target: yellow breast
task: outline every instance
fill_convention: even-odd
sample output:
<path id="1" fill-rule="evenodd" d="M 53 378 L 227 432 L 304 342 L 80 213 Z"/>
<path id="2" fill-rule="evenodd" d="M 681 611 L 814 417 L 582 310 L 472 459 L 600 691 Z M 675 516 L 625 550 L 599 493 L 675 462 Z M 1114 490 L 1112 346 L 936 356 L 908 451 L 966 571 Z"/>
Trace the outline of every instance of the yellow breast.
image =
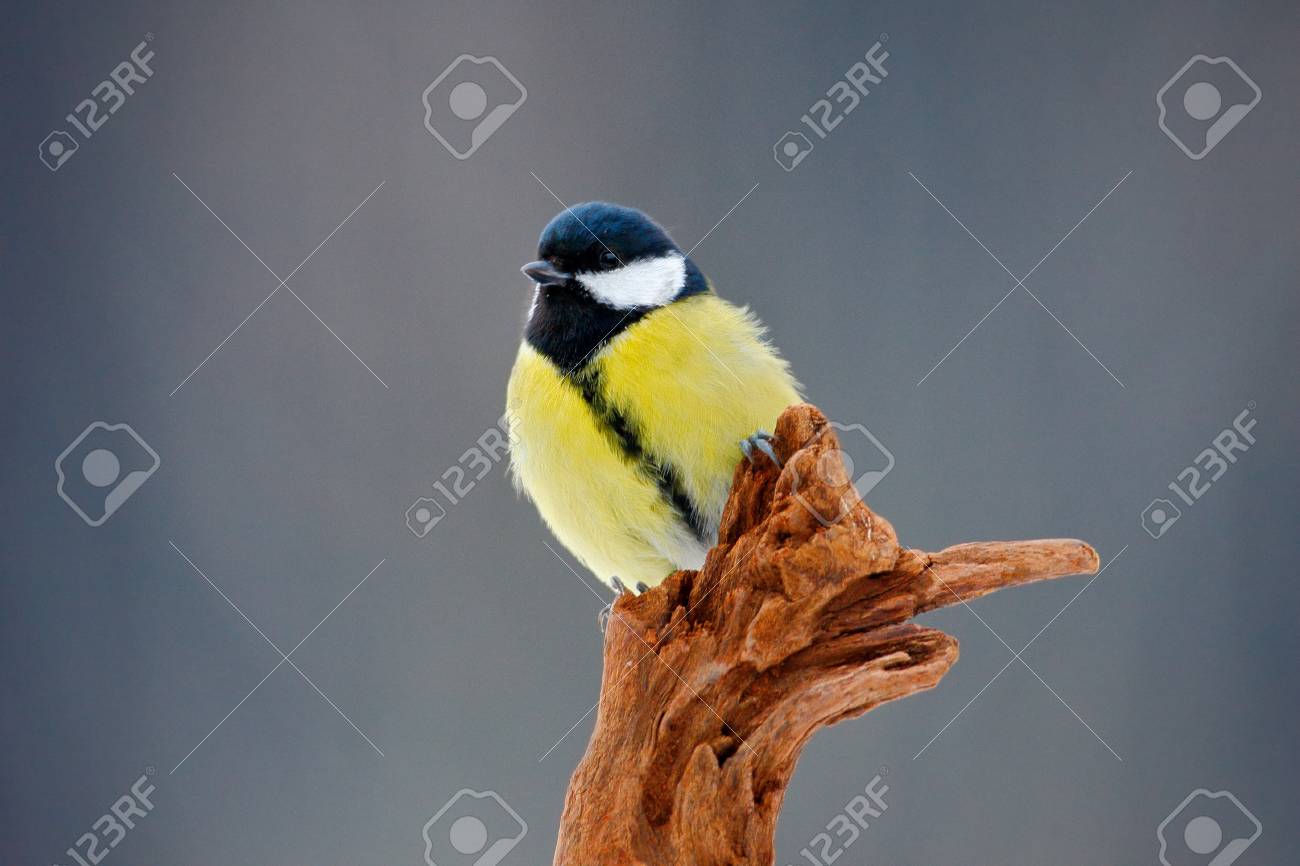
<path id="1" fill-rule="evenodd" d="M 764 340 L 761 326 L 753 316 L 709 293 L 690 297 L 651 312 L 603 346 L 586 365 L 568 375 L 526 343 L 520 349 L 508 388 L 507 405 L 512 427 L 512 465 L 517 484 L 527 493 L 558 540 L 601 579 L 655 585 L 675 568 L 698 568 L 714 540 L 736 462 L 741 458 L 740 441 L 759 429 L 771 431 L 782 409 L 801 399 L 787 366 Z"/>

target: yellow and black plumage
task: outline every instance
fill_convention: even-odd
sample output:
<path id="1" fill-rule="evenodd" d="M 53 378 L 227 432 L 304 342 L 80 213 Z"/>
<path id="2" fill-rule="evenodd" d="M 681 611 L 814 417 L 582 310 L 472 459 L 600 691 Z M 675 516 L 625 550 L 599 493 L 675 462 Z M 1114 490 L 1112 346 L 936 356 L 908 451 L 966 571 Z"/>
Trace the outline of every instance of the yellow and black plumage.
<path id="1" fill-rule="evenodd" d="M 565 209 L 546 226 L 539 243 L 539 260 L 523 270 L 537 284 L 523 339 L 508 385 L 507 408 L 511 426 L 513 475 L 558 540 L 601 580 L 616 588 L 655 585 L 676 568 L 698 568 L 714 542 L 736 462 L 755 446 L 771 454 L 762 431 L 772 430 L 780 411 L 801 398 L 787 364 L 765 340 L 763 328 L 753 314 L 718 297 L 700 271 L 657 224 L 634 209 L 596 202 Z"/>

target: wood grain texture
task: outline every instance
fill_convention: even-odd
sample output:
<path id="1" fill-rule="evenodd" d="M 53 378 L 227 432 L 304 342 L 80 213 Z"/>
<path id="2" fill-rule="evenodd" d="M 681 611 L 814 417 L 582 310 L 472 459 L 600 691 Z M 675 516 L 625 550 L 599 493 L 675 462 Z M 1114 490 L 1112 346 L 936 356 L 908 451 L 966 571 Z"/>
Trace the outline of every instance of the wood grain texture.
<path id="1" fill-rule="evenodd" d="M 569 866 L 723 866 L 768 866 L 774 862 L 774 828 L 786 789 L 804 745 L 818 729 L 936 685 L 959 656 L 956 639 L 908 621 L 921 612 L 963 602 L 1005 587 L 1097 570 L 1097 553 L 1082 541 L 1063 539 L 962 544 L 932 554 L 900 547 L 894 528 L 859 500 L 841 462 L 834 431 L 817 408 L 798 404 L 784 411 L 775 430 L 782 469 L 765 460 L 737 466 L 717 543 L 700 571 L 678 571 L 649 593 L 618 599 L 605 634 L 603 678 L 595 729 L 566 795 L 554 863 Z"/>

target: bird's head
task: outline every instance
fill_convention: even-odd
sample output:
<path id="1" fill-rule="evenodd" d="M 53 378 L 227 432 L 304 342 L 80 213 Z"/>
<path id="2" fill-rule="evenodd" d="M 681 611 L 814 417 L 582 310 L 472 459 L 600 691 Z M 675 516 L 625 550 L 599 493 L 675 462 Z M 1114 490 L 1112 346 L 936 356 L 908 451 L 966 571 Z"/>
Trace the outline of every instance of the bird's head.
<path id="1" fill-rule="evenodd" d="M 533 316 L 539 306 L 579 309 L 594 306 L 620 311 L 644 311 L 663 306 L 687 295 L 708 290 L 703 275 L 661 227 L 639 210 L 603 202 L 588 202 L 563 210 L 550 221 L 539 238 L 538 261 L 525 265 L 521 270 L 538 286 Z"/>

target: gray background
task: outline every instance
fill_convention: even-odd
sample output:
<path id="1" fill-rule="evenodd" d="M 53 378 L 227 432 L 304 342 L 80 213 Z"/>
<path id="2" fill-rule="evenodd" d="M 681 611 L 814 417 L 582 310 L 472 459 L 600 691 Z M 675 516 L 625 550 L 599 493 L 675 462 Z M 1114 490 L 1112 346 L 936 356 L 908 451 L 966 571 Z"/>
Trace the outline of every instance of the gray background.
<path id="1" fill-rule="evenodd" d="M 690 247 L 758 183 L 694 255 L 725 296 L 754 306 L 818 404 L 839 421 L 865 423 L 898 459 L 869 501 L 915 547 L 1012 537 L 1081 536 L 1115 562 L 1023 656 L 1123 762 L 1016 662 L 918 758 L 912 758 L 1012 657 L 968 609 L 926 617 L 962 640 L 962 659 L 938 688 L 822 733 L 800 763 L 777 832 L 781 862 L 804 862 L 797 852 L 885 765 L 889 807 L 841 863 L 1156 863 L 1155 826 L 1195 787 L 1232 790 L 1263 822 L 1264 834 L 1239 863 L 1281 863 L 1295 854 L 1297 608 L 1296 144 L 1297 6 L 1287 3 L 1036 4 L 655 4 L 221 4 L 9 4 L 4 28 L 3 407 L 0 852 L 6 862 L 51 864 L 151 764 L 157 805 L 105 863 L 420 864 L 422 824 L 460 787 L 497 790 L 530 824 L 508 864 L 549 862 L 565 786 L 592 726 L 590 715 L 542 761 L 538 760 L 596 699 L 600 663 L 597 600 L 544 545 L 550 536 L 498 467 L 423 540 L 406 531 L 402 514 L 498 417 L 530 287 L 517 271 L 557 204 L 532 171 L 568 203 L 600 197 L 644 208 Z M 95 419 L 130 423 L 162 456 L 162 468 L 101 528 L 86 527 L 54 492 L 53 458 Z M 1232 56 L 1263 90 L 1263 100 L 1205 160 L 1191 161 L 1156 127 L 1155 91 L 1194 53 Z M 497 56 L 528 88 L 528 101 L 469 161 L 454 160 L 424 128 L 420 93 L 459 53 Z M 156 74 L 55 174 L 36 160 L 37 143 L 149 32 Z M 772 161 L 772 145 L 885 32 L 890 76 L 791 174 Z M 1159 541 L 1142 532 L 1138 513 L 1252 400 L 1258 441 Z M 181 549 L 287 652 L 382 558 L 387 561 L 292 657 L 384 753 L 381 757 L 285 664 L 174 773 L 169 772 L 280 658 L 168 544 Z M 972 607 L 1018 651 L 1086 585 L 1080 577 L 1003 594 Z M 379 183 L 386 183 L 289 283 L 387 385 L 387 389 L 283 289 L 172 397 L 169 393 L 277 284 L 173 176 L 174 171 L 278 273 L 285 276 Z M 915 173 L 1016 275 L 1026 272 L 1127 173 L 1133 173 L 1025 283 L 1121 381 L 1120 385 L 1025 291 L 1014 292 L 922 385 L 916 383 L 1015 283 L 908 174 Z"/>

